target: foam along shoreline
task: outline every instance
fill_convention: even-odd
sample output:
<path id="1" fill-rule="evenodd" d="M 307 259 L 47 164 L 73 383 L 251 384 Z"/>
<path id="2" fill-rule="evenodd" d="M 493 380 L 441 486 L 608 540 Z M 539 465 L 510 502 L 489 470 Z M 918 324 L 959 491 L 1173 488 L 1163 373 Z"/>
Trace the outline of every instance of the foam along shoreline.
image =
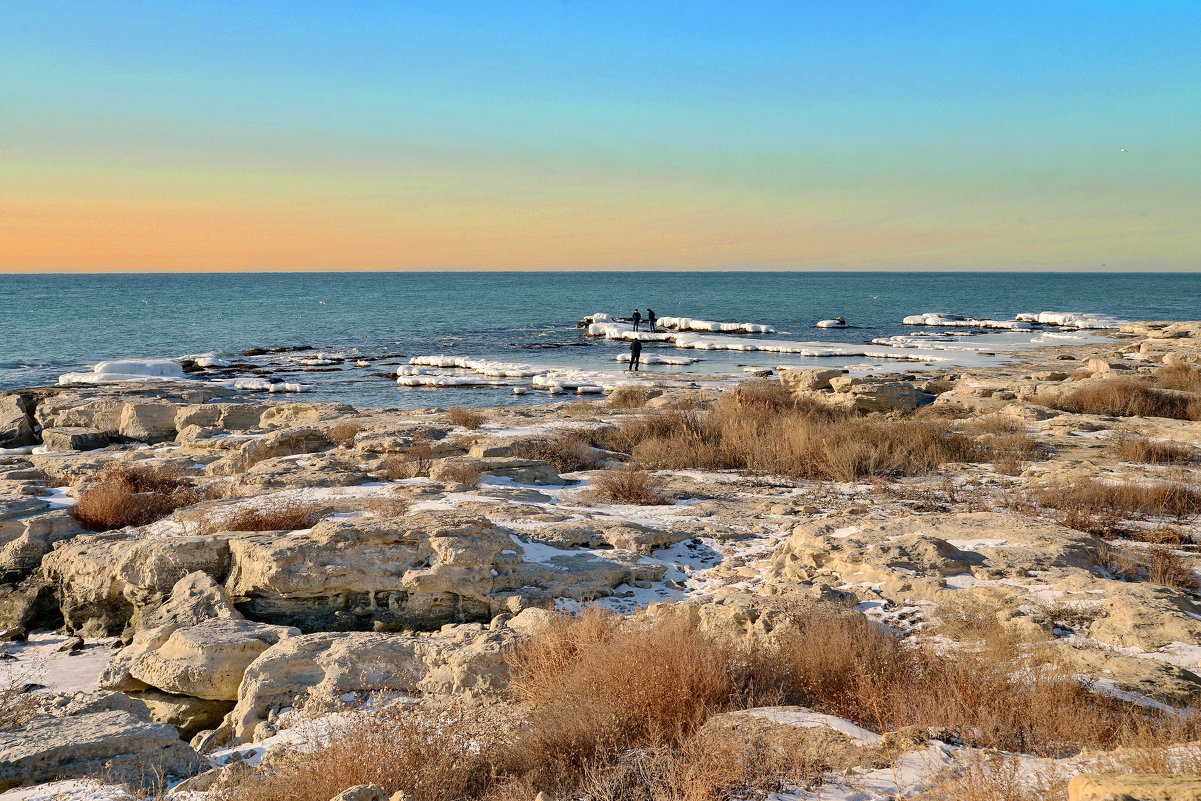
<path id="1" fill-rule="evenodd" d="M 942 313 L 922 313 L 905 317 L 902 321 L 903 325 L 942 327 L 964 327 L 1023 331 L 1032 331 L 1041 326 L 1049 326 L 1078 329 L 1117 329 L 1130 322 L 1107 315 L 1075 312 L 1041 312 L 1017 314 L 1013 320 L 997 320 Z"/>
<path id="2" fill-rule="evenodd" d="M 170 359 L 146 359 L 99 362 L 89 371 L 62 374 L 58 379 L 58 386 L 89 386 L 137 382 L 189 382 L 211 384 L 241 391 L 280 393 L 296 393 L 308 391 L 311 387 L 295 382 L 275 381 L 254 377 L 203 380 L 187 374 L 180 362 Z M 220 360 L 213 358 L 214 365 Z"/>

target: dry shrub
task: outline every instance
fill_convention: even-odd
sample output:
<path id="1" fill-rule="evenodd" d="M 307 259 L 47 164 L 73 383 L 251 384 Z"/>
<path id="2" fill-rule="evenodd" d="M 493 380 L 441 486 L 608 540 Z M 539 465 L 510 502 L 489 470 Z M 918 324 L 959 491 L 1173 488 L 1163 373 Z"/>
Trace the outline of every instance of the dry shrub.
<path id="1" fill-rule="evenodd" d="M 434 449 L 427 440 L 417 440 L 402 451 L 398 455 L 387 457 L 384 461 L 382 468 L 377 471 L 377 476 L 388 481 L 409 479 L 428 476 L 432 465 Z"/>
<path id="2" fill-rule="evenodd" d="M 1100 536 L 1109 537 L 1124 533 L 1129 528 L 1127 521 L 1138 518 L 1172 519 L 1181 522 L 1191 520 L 1201 513 L 1201 493 L 1189 482 L 1157 482 L 1144 484 L 1114 483 L 1091 479 L 1048 487 L 1032 492 L 1032 500 L 1042 507 L 1057 509 L 1064 513 L 1061 519 L 1063 525 Z"/>
<path id="3" fill-rule="evenodd" d="M 202 500 L 202 494 L 195 489 L 179 470 L 156 467 L 144 467 L 126 463 L 107 465 L 95 479 L 84 486 L 78 494 L 78 502 L 71 513 L 83 527 L 95 531 L 104 531 L 126 527 L 146 525 L 168 516 L 177 509 Z"/>
<path id="4" fill-rule="evenodd" d="M 481 468 L 479 464 L 468 460 L 455 460 L 449 462 L 440 470 L 439 479 L 443 481 L 475 486 L 480 482 Z"/>
<path id="5" fill-rule="evenodd" d="M 1098 564 L 1120 579 L 1126 581 L 1144 581 L 1196 593 L 1201 590 L 1201 584 L 1187 559 L 1171 548 L 1157 545 L 1112 547 L 1102 546 L 1097 555 Z"/>
<path id="6" fill-rule="evenodd" d="M 595 499 L 612 503 L 640 505 L 662 505 L 671 503 L 671 499 L 663 490 L 661 482 L 644 470 L 633 468 L 601 472 L 593 475 L 590 482 L 591 488 L 590 494 Z"/>
<path id="7" fill-rule="evenodd" d="M 0 680 L 0 732 L 18 727 L 27 722 L 38 709 L 37 696 L 29 690 L 29 684 L 33 683 L 22 672 L 14 672 Z"/>
<path id="8" fill-rule="evenodd" d="M 488 419 L 486 415 L 477 410 L 455 407 L 446 410 L 445 415 L 447 420 L 450 424 L 472 430 L 479 429 Z"/>
<path id="9" fill-rule="evenodd" d="M 913 475 L 930 471 L 947 462 L 983 460 L 985 452 L 972 441 L 936 423 L 909 419 L 893 420 L 844 416 L 807 409 L 741 405 L 725 397 L 712 409 L 703 413 L 677 412 L 645 417 L 639 421 L 623 422 L 609 438 L 612 443 L 649 466 L 667 469 L 732 469 L 810 479 L 848 481 L 864 477 Z"/>
<path id="10" fill-rule="evenodd" d="M 1163 388 L 1188 392 L 1201 393 L 1201 371 L 1191 365 L 1182 363 L 1164 366 L 1155 372 L 1154 377 L 1156 384 Z"/>
<path id="11" fill-rule="evenodd" d="M 404 501 L 398 498 L 372 498 L 364 504 L 363 510 L 376 517 L 383 518 L 387 518 L 403 516 L 408 510 L 408 504 Z"/>
<path id="12" fill-rule="evenodd" d="M 511 455 L 518 458 L 535 460 L 547 462 L 554 466 L 558 473 L 567 473 L 596 468 L 601 462 L 591 447 L 588 431 L 573 431 L 563 433 L 550 439 L 528 440 L 514 445 L 510 451 Z"/>
<path id="13" fill-rule="evenodd" d="M 1153 440 L 1133 435 L 1127 432 L 1118 432 L 1112 439 L 1109 450 L 1114 457 L 1129 462 L 1149 464 L 1195 464 L 1198 460 L 1198 452 L 1196 448 L 1183 443 Z"/>
<path id="14" fill-rule="evenodd" d="M 392 792 L 405 789 L 421 801 L 452 801 L 481 797 L 488 788 L 492 777 L 491 764 L 499 726 L 483 718 L 480 713 L 454 710 L 439 714 L 418 710 L 392 708 L 385 711 L 357 714 L 351 724 L 337 729 L 316 743 L 313 753 L 290 752 L 274 759 L 263 773 L 225 793 L 223 801 L 327 801 L 349 787 L 364 784 L 379 784 Z"/>
<path id="15" fill-rule="evenodd" d="M 942 394 L 951 390 L 955 387 L 956 382 L 949 378 L 945 377 L 939 377 L 926 382 L 925 391 L 931 394 L 938 395 Z"/>
<path id="16" fill-rule="evenodd" d="M 312 528 L 318 522 L 333 513 L 332 509 L 319 504 L 295 501 L 291 502 L 272 502 L 257 508 L 242 508 L 227 519 L 214 524 L 220 531 L 292 531 Z"/>
<path id="17" fill-rule="evenodd" d="M 729 641 L 705 635 L 687 615 L 669 615 L 650 623 L 630 622 L 598 609 L 588 609 L 577 618 L 556 617 L 545 630 L 519 645 L 509 654 L 512 696 L 524 708 L 528 725 L 515 754 L 525 771 L 545 780 L 573 775 L 598 754 L 612 754 L 629 747 L 653 743 L 679 745 L 688 739 L 713 713 L 741 706 L 751 698 L 753 687 L 745 656 Z"/>
<path id="18" fill-rule="evenodd" d="M 607 399 L 607 404 L 610 408 L 624 409 L 643 408 L 651 395 L 645 388 L 637 386 L 619 386 L 612 391 Z"/>
<path id="19" fill-rule="evenodd" d="M 333 425 L 327 430 L 326 435 L 327 439 L 336 446 L 347 448 L 353 448 L 356 436 L 364 429 L 360 424 L 352 422 L 344 422 Z"/>
<path id="20" fill-rule="evenodd" d="M 1135 379 L 1111 379 L 1077 389 L 1070 393 L 1045 399 L 1046 405 L 1070 412 L 1122 417 L 1145 416 L 1190 420 L 1201 420 L 1201 400 L 1158 390 L 1149 383 Z"/>
<path id="21" fill-rule="evenodd" d="M 1026 431 L 1025 424 L 1014 418 L 1002 415 L 989 415 L 969 420 L 963 423 L 961 430 L 972 435 L 1007 435 Z"/>

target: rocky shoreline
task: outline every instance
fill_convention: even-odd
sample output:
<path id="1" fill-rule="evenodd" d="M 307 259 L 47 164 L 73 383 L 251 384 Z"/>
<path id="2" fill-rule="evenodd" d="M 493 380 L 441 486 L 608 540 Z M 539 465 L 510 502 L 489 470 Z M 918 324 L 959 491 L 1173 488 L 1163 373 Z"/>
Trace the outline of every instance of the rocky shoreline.
<path id="1" fill-rule="evenodd" d="M 985 628 L 1038 648 L 1095 692 L 1136 707 L 1179 714 L 1201 702 L 1201 594 L 1195 553 L 1201 513 L 1201 381 L 1188 385 L 1201 362 L 1201 323 L 1142 323 L 1125 326 L 1104 343 L 1023 350 L 1004 366 L 851 377 L 838 370 L 786 370 L 731 390 L 659 388 L 651 377 L 596 401 L 471 411 L 357 409 L 345 404 L 265 401 L 219 387 L 169 383 L 37 388 L 0 394 L 0 619 L 4 707 L 0 719 L 0 790 L 45 784 L 48 799 L 60 780 L 96 779 L 90 798 L 111 798 L 167 778 L 178 799 L 219 798 L 217 788 L 254 773 L 264 754 L 308 722 L 391 694 L 430 703 L 501 703 L 510 677 L 506 654 L 561 613 L 596 604 L 626 616 L 688 612 L 704 630 L 770 638 L 780 603 L 827 604 L 860 613 L 905 638 L 970 649 Z M 878 453 L 784 472 L 730 467 L 681 452 L 669 428 L 707 415 L 751 418 L 783 397 L 824 425 L 865 425 L 854 436 L 918 426 L 954 442 L 956 449 L 923 468 L 916 450 L 883 467 Z M 51 691 L 46 676 L 104 654 L 94 686 Z M 948 749 L 939 771 L 975 751 L 963 731 L 920 738 Z M 34 645 L 51 630 L 64 636 L 49 658 Z M 922 790 L 910 769 L 913 785 L 859 798 Z M 828 774 L 828 788 L 851 782 L 850 774 Z M 803 719 L 845 738 L 829 720 Z M 1065 756 L 1056 769 L 1087 771 Z M 1107 392 L 1122 403 L 1099 410 Z"/>

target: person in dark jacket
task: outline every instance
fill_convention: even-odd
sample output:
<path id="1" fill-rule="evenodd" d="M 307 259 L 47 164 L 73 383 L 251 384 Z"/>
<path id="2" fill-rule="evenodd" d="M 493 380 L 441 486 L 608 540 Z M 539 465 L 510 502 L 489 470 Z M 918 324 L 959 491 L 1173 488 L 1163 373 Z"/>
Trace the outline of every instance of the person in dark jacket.
<path id="1" fill-rule="evenodd" d="M 638 331 L 642 318 L 640 311 L 636 308 L 631 315 L 631 319 L 633 326 L 632 331 Z"/>
<path id="2" fill-rule="evenodd" d="M 656 314 L 653 309 L 648 308 L 647 311 L 646 318 L 648 325 L 648 329 L 653 333 L 656 329 Z"/>
<path id="3" fill-rule="evenodd" d="M 640 340 L 636 339 L 631 341 L 630 350 L 630 361 L 628 370 L 639 371 L 640 357 L 642 349 L 642 344 Z"/>

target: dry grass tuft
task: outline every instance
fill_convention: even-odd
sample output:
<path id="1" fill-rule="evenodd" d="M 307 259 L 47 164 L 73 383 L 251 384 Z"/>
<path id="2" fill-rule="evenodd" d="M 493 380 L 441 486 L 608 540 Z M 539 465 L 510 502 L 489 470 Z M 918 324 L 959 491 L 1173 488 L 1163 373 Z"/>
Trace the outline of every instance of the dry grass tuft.
<path id="1" fill-rule="evenodd" d="M 1190 420 L 1201 420 L 1201 400 L 1159 390 L 1148 382 L 1126 378 L 1121 378 L 1099 382 L 1090 386 L 1085 386 L 1065 395 L 1045 399 L 1046 405 L 1069 412 L 1122 417 L 1146 416 Z"/>
<path id="2" fill-rule="evenodd" d="M 428 477 L 432 465 L 434 450 L 431 444 L 425 440 L 417 440 L 399 454 L 385 458 L 383 466 L 377 472 L 377 477 L 390 481 L 409 479 L 420 477 Z"/>
<path id="3" fill-rule="evenodd" d="M 355 443 L 355 438 L 364 429 L 360 424 L 351 422 L 344 422 L 333 425 L 326 432 L 327 439 L 332 443 L 337 446 L 345 448 L 353 448 Z"/>
<path id="4" fill-rule="evenodd" d="M 1171 548 L 1161 545 L 1102 547 L 1097 554 L 1098 564 L 1120 579 L 1126 581 L 1144 581 L 1195 593 L 1201 591 L 1201 584 L 1187 559 Z"/>
<path id="5" fill-rule="evenodd" d="M 125 527 L 146 525 L 168 516 L 177 509 L 201 500 L 203 495 L 195 489 L 179 470 L 139 466 L 127 463 L 108 465 L 78 493 L 78 502 L 71 513 L 82 526 L 94 531 L 106 531 Z"/>
<path id="6" fill-rule="evenodd" d="M 619 386 L 610 393 L 607 399 L 607 404 L 610 408 L 621 409 L 643 408 L 651 396 L 645 388 L 637 386 Z"/>
<path id="7" fill-rule="evenodd" d="M 1128 520 L 1147 518 L 1183 522 L 1194 519 L 1201 511 L 1201 492 L 1191 482 L 1115 483 L 1090 479 L 1085 481 L 1048 487 L 1032 492 L 1031 499 L 1042 507 L 1060 510 L 1063 514 L 1060 522 L 1066 526 L 1099 536 L 1110 537 L 1124 533 L 1129 529 Z"/>
<path id="8" fill-rule="evenodd" d="M 32 683 L 20 672 L 10 673 L 0 680 L 0 732 L 19 727 L 28 721 L 38 709 L 37 696 L 27 686 Z"/>
<path id="9" fill-rule="evenodd" d="M 273 502 L 258 508 L 242 508 L 229 518 L 216 524 L 220 531 L 287 531 L 309 529 L 334 512 L 331 508 L 312 503 L 296 502 Z"/>
<path id="10" fill-rule="evenodd" d="M 1189 364 L 1179 363 L 1161 367 L 1154 375 L 1155 382 L 1162 388 L 1197 393 L 1201 393 L 1201 370 Z"/>
<path id="11" fill-rule="evenodd" d="M 525 441 L 512 446 L 511 453 L 514 457 L 548 462 L 553 465 L 558 473 L 566 473 L 597 468 L 601 462 L 590 445 L 590 431 L 572 431 L 563 433 L 550 439 Z"/>
<path id="12" fill-rule="evenodd" d="M 707 411 L 664 411 L 632 417 L 611 428 L 597 432 L 598 444 L 608 449 L 629 453 L 642 463 L 659 469 L 732 469 L 810 479 L 846 481 L 872 476 L 899 476 L 926 473 L 949 461 L 985 461 L 988 452 L 970 439 L 950 430 L 944 422 L 908 419 L 891 420 L 855 417 L 822 406 L 798 402 L 776 382 L 748 382 L 725 394 Z"/>
<path id="13" fill-rule="evenodd" d="M 387 518 L 400 517 L 407 513 L 409 507 L 406 502 L 398 498 L 372 498 L 364 504 L 364 511 L 377 518 Z"/>
<path id="14" fill-rule="evenodd" d="M 590 481 L 591 487 L 590 494 L 592 498 L 611 503 L 641 505 L 663 505 L 671 503 L 672 499 L 663 490 L 661 482 L 644 470 L 633 468 L 600 472 L 592 476 Z"/>
<path id="15" fill-rule="evenodd" d="M 1116 458 L 1129 462 L 1148 464 L 1195 464 L 1201 459 L 1197 449 L 1184 443 L 1153 440 L 1119 431 L 1110 442 L 1109 451 Z"/>
<path id="16" fill-rule="evenodd" d="M 457 461 L 448 462 L 440 471 L 439 479 L 448 482 L 463 484 L 475 487 L 480 482 L 481 469 L 479 464 L 468 460 Z"/>
<path id="17" fill-rule="evenodd" d="M 486 415 L 477 410 L 455 407 L 446 410 L 445 415 L 447 420 L 450 424 L 472 430 L 479 429 L 488 419 Z"/>

